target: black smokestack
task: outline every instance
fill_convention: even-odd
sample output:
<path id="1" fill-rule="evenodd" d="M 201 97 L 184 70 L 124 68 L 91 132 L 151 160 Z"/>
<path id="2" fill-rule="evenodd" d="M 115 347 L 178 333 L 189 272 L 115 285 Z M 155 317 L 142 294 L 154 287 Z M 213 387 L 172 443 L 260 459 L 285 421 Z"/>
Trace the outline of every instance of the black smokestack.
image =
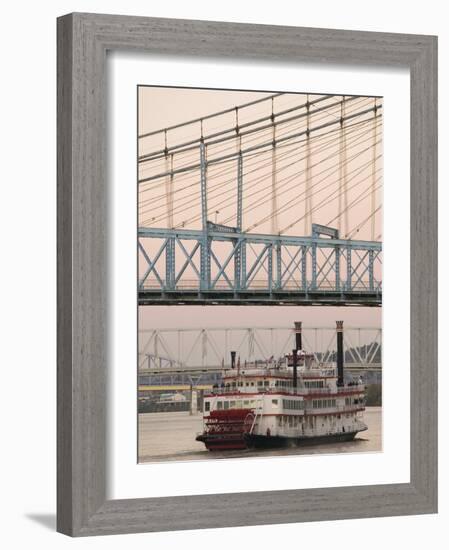
<path id="1" fill-rule="evenodd" d="M 337 386 L 344 386 L 344 361 L 343 338 L 343 321 L 336 321 L 337 329 Z"/>
<path id="2" fill-rule="evenodd" d="M 234 369 L 235 367 L 236 351 L 231 351 L 231 368 Z"/>
<path id="3" fill-rule="evenodd" d="M 296 392 L 297 386 L 297 349 L 293 349 L 292 351 L 293 359 L 293 387 Z"/>
<path id="4" fill-rule="evenodd" d="M 302 350 L 302 322 L 294 322 L 295 328 L 296 346 L 296 350 Z"/>

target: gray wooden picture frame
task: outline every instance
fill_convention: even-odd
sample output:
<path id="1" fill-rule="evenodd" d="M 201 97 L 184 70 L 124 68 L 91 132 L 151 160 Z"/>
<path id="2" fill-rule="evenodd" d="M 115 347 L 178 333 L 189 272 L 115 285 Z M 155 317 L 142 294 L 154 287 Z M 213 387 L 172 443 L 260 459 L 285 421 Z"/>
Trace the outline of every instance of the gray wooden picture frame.
<path id="1" fill-rule="evenodd" d="M 57 530 L 75 536 L 237 526 L 432 513 L 437 512 L 437 37 L 430 36 L 288 27 L 76 13 L 58 18 L 58 417 Z M 411 483 L 379 485 L 119 500 L 106 500 L 106 389 L 108 360 L 107 349 L 107 200 L 106 155 L 106 56 L 107 50 L 129 50 L 148 53 L 282 61 L 299 61 L 409 67 L 411 77 L 411 354 Z"/>

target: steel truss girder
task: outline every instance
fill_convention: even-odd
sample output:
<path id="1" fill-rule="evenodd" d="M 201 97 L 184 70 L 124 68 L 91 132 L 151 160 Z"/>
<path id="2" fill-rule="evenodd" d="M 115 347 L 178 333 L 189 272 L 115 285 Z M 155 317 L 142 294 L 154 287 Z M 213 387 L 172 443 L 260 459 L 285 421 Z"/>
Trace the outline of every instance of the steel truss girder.
<path id="1" fill-rule="evenodd" d="M 196 294 L 201 304 L 211 300 L 232 299 L 237 303 L 247 301 L 249 296 L 254 295 L 256 301 L 271 300 L 279 301 L 283 295 L 294 301 L 296 294 L 302 302 L 334 303 L 351 302 L 372 305 L 380 305 L 382 292 L 381 279 L 381 258 L 382 244 L 377 242 L 322 238 L 317 236 L 303 237 L 255 234 L 240 232 L 227 233 L 207 229 L 209 231 L 141 228 L 139 232 L 139 248 L 143 265 L 140 270 L 143 274 L 139 282 L 139 302 L 143 304 L 175 301 L 183 301 L 183 295 L 193 302 Z"/>

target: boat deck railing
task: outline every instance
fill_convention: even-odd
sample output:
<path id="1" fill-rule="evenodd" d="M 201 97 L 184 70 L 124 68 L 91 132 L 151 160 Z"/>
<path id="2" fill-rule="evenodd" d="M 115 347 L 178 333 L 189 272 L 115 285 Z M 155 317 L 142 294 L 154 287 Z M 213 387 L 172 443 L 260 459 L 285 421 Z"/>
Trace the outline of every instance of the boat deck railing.
<path id="1" fill-rule="evenodd" d="M 323 388 L 309 388 L 304 386 L 300 386 L 296 389 L 289 387 L 274 386 L 264 387 L 252 386 L 238 387 L 240 386 L 232 387 L 216 388 L 209 392 L 208 395 L 219 393 L 220 394 L 235 394 L 237 393 L 242 395 L 254 393 L 265 394 L 270 394 L 287 393 L 293 395 L 327 395 L 331 394 L 337 396 L 341 394 L 354 393 L 360 393 L 365 392 L 366 386 L 360 383 L 356 383 L 352 384 L 347 384 L 336 389 L 327 387 Z"/>

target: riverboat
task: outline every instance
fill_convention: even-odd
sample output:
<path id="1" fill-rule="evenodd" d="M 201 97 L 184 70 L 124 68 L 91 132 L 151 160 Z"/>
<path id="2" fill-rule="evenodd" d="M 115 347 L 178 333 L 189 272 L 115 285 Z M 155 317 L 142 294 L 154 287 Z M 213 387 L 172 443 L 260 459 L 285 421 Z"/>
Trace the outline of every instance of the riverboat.
<path id="1" fill-rule="evenodd" d="M 368 429 L 362 417 L 365 406 L 365 387 L 361 380 L 344 381 L 343 321 L 337 321 L 337 363 L 323 363 L 317 360 L 316 356 L 303 350 L 302 341 L 302 323 L 295 322 L 295 348 L 292 352 L 277 360 L 257 361 L 240 366 L 240 360 L 236 361 L 236 352 L 231 352 L 231 367 L 224 370 L 221 384 L 214 387 L 212 391 L 204 397 L 203 414 L 203 432 L 197 435 L 196 440 L 204 443 L 208 450 L 213 451 L 284 447 L 311 444 L 351 441 L 358 433 Z"/>

